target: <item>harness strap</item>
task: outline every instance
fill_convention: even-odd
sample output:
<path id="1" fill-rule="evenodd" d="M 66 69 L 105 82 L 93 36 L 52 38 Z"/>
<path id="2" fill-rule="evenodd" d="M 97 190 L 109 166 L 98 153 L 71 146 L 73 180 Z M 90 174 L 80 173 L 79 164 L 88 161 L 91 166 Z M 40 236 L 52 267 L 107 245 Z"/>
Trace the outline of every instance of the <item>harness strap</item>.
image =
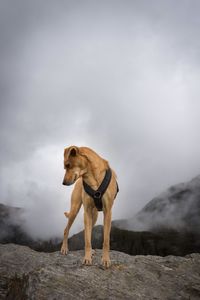
<path id="1" fill-rule="evenodd" d="M 108 187 L 111 180 L 112 174 L 112 172 L 110 168 L 106 170 L 106 173 L 103 180 L 101 184 L 97 190 L 93 190 L 83 179 L 83 186 L 86 193 L 93 198 L 94 202 L 95 205 L 98 211 L 102 211 L 103 207 L 102 198 Z"/>

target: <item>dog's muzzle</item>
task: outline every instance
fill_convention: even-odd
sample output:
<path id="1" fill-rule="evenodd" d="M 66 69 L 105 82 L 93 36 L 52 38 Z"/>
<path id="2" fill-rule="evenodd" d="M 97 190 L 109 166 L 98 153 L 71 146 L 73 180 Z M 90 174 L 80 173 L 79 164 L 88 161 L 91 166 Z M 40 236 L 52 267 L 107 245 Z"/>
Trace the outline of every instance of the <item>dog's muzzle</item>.
<path id="1" fill-rule="evenodd" d="M 68 186 L 72 184 L 63 180 L 62 184 L 66 186 Z"/>
<path id="2" fill-rule="evenodd" d="M 69 186 L 73 184 L 75 182 L 69 181 L 71 182 L 63 180 L 62 184 L 66 186 Z"/>
<path id="3" fill-rule="evenodd" d="M 74 184 L 77 179 L 77 178 L 79 176 L 75 175 L 74 180 L 69 182 L 65 181 L 64 179 L 62 184 L 66 186 L 70 186 L 70 185 Z"/>

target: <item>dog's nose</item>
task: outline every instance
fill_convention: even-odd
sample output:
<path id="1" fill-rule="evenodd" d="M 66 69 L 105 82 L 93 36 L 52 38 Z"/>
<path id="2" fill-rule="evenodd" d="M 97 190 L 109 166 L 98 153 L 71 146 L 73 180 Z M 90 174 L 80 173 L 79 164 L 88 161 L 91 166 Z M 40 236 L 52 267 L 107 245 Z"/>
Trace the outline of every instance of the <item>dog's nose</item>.
<path id="1" fill-rule="evenodd" d="M 65 181 L 63 179 L 63 183 L 61 184 L 66 185 L 67 185 Z"/>

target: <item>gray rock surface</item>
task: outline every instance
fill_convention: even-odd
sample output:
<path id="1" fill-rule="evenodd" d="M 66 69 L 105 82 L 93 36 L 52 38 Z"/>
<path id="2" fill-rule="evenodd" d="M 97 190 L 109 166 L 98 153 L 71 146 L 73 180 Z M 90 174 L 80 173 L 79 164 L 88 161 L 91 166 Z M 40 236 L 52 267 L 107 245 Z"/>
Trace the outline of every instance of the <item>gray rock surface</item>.
<path id="1" fill-rule="evenodd" d="M 59 252 L 49 253 L 42 253 L 36 252 L 27 247 L 13 244 L 7 244 L 5 245 L 0 245 L 0 299 L 14 299 L 12 300 L 34 299 L 41 300 L 46 299 L 50 300 L 61 299 L 123 299 L 174 300 L 179 299 L 195 300 L 200 299 L 200 254 L 192 254 L 185 257 L 181 257 L 169 256 L 165 257 L 151 256 L 132 256 L 116 251 L 111 251 L 111 255 L 112 265 L 110 269 L 103 269 L 100 264 L 101 256 L 101 250 L 96 250 L 93 259 L 93 266 L 82 266 L 83 250 L 71 252 L 66 256 L 62 256 Z"/>

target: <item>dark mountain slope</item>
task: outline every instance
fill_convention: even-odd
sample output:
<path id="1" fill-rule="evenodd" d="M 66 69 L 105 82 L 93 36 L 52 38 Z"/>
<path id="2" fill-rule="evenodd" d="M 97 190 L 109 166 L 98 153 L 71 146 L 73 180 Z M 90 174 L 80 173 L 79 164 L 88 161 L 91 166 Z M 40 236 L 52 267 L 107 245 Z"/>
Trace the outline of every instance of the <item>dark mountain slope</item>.
<path id="1" fill-rule="evenodd" d="M 150 231 L 171 230 L 179 231 L 196 233 L 196 234 L 200 233 L 200 176 L 197 176 L 189 182 L 176 185 L 169 188 L 168 190 L 152 200 L 138 213 L 133 217 L 131 219 L 114 221 L 113 225 L 120 228 L 131 230 L 138 230 L 142 231 L 146 230 Z"/>

